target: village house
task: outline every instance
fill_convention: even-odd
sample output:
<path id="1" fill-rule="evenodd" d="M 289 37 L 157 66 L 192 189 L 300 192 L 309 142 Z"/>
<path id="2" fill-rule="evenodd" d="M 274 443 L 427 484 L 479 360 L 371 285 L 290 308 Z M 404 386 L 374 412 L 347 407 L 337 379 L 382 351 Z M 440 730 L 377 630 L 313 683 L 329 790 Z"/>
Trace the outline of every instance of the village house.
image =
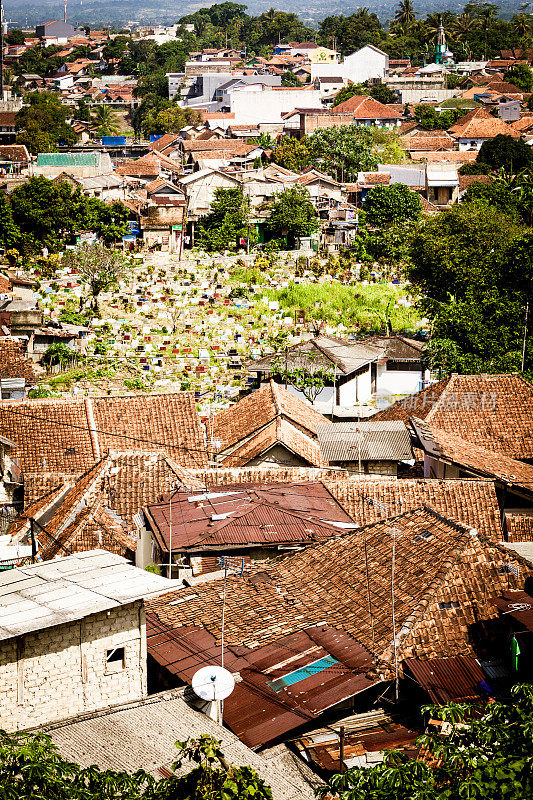
<path id="1" fill-rule="evenodd" d="M 3 574 L 3 601 L 0 611 L 0 723 L 3 730 L 13 731 L 44 724 L 84 712 L 104 708 L 114 703 L 142 699 L 147 692 L 145 622 L 143 597 L 169 589 L 171 585 L 167 580 L 129 565 L 120 557 L 97 549 L 83 554 L 71 556 L 54 563 L 36 563 L 14 568 Z"/>
<path id="2" fill-rule="evenodd" d="M 213 487 L 212 491 L 186 491 L 182 489 L 143 509 L 144 527 L 140 534 L 138 567 L 154 562 L 168 575 L 172 568 L 172 576 L 184 579 L 204 575 L 216 577 L 224 570 L 225 558 L 242 569 L 252 563 L 263 563 L 274 557 L 295 551 L 317 540 L 329 538 L 352 524 L 352 520 L 322 482 L 280 483 L 264 482 L 259 484 L 235 483 Z"/>
<path id="3" fill-rule="evenodd" d="M 27 391 L 37 383 L 37 377 L 32 364 L 24 355 L 20 341 L 10 337 L 0 337 L 0 384 L 1 400 L 15 400 L 22 399 L 27 396 Z"/>
<path id="4" fill-rule="evenodd" d="M 394 695 L 395 682 L 402 679 L 404 661 L 414 659 L 431 669 L 432 659 L 466 657 L 483 663 L 501 656 L 507 633 L 494 624 L 499 615 L 493 599 L 508 589 L 521 589 L 533 570 L 529 562 L 502 546 L 484 538 L 475 529 L 442 515 L 427 505 L 357 530 L 345 532 L 284 559 L 229 576 L 224 609 L 221 602 L 224 578 L 170 592 L 146 603 L 149 662 L 160 666 L 160 679 L 175 684 L 190 683 L 193 673 L 220 651 L 224 615 L 224 664 L 241 678 L 224 704 L 224 721 L 249 747 L 270 745 L 312 723 L 319 724 L 371 710 L 378 695 Z M 381 600 L 389 594 L 392 580 L 394 604 Z"/>
<path id="5" fill-rule="evenodd" d="M 500 134 L 520 139 L 520 134 L 513 129 L 505 122 L 497 117 L 492 116 L 488 111 L 480 107 L 472 110 L 450 127 L 448 132 L 457 142 L 460 151 L 479 150 L 482 144 Z"/>
<path id="6" fill-rule="evenodd" d="M 323 467 L 328 465 L 321 458 L 316 433 L 317 425 L 327 423 L 326 418 L 304 401 L 271 380 L 267 384 L 215 416 L 210 424 L 210 444 L 213 460 L 216 465 L 225 467 L 268 464 L 283 464 L 291 466 L 312 466 Z"/>

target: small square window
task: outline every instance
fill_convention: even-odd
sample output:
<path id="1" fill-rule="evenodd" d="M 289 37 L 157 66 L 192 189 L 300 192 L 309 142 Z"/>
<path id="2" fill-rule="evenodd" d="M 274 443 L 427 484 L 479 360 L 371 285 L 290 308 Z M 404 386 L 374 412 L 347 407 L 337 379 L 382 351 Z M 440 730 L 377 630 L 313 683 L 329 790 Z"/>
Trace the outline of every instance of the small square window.
<path id="1" fill-rule="evenodd" d="M 125 668 L 125 647 L 118 647 L 106 651 L 106 673 L 111 673 L 120 671 Z"/>

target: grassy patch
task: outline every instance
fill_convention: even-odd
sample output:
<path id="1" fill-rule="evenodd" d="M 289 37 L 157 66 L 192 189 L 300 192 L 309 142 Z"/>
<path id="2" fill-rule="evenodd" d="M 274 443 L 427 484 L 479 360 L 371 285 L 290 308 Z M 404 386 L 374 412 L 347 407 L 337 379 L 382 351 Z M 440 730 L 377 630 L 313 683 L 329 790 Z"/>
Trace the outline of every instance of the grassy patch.
<path id="1" fill-rule="evenodd" d="M 330 283 L 301 285 L 292 283 L 285 289 L 264 291 L 268 298 L 280 302 L 280 308 L 287 311 L 288 316 L 293 314 L 295 309 L 304 309 L 308 318 L 322 320 L 327 324 L 337 325 L 342 324 L 348 328 L 372 331 L 385 331 L 385 319 L 389 316 L 394 331 L 413 331 L 419 319 L 418 312 L 413 308 L 397 304 L 398 298 L 407 296 L 403 290 L 379 284 L 347 286 L 335 281 Z"/>

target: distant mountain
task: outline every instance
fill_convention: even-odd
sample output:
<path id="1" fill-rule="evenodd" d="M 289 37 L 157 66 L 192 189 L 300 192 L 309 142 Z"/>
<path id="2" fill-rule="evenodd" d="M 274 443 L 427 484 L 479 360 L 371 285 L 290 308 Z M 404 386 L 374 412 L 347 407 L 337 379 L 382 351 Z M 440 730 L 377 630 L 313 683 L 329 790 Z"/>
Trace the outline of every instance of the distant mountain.
<path id="1" fill-rule="evenodd" d="M 212 3 L 199 0 L 186 0 L 170 10 L 168 0 L 67 0 L 67 18 L 74 24 L 104 25 L 145 24 L 171 24 L 180 17 Z M 273 5 L 278 9 L 297 13 L 303 21 L 312 26 L 328 15 L 337 14 L 349 15 L 361 6 L 344 5 L 337 0 L 316 0 L 302 12 L 302 3 L 296 0 L 285 0 L 276 4 L 269 0 L 249 0 L 248 9 L 250 14 L 257 15 Z M 12 22 L 10 28 L 27 25 L 31 27 L 52 19 L 61 19 L 63 15 L 63 3 L 59 0 L 4 0 L 5 19 Z M 365 7 L 378 14 L 383 23 L 392 18 L 398 3 L 393 0 L 378 0 Z M 414 3 L 418 16 L 442 10 L 442 5 L 437 6 L 428 0 L 419 0 Z M 522 0 L 509 0 L 501 5 L 501 15 L 507 18 L 518 10 Z M 461 11 L 465 4 L 464 0 L 447 0 L 445 8 L 454 11 Z"/>

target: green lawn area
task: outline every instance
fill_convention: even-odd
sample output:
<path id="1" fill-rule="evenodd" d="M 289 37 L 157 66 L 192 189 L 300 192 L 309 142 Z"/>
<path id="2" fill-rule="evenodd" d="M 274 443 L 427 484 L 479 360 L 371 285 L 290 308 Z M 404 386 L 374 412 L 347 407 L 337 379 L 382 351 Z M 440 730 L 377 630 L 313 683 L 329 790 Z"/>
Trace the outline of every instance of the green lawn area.
<path id="1" fill-rule="evenodd" d="M 335 281 L 331 283 L 301 285 L 292 283 L 285 289 L 264 291 L 267 298 L 280 302 L 280 308 L 286 310 L 288 315 L 292 315 L 295 309 L 303 309 L 308 319 L 320 319 L 331 325 L 343 325 L 350 329 L 359 329 L 386 332 L 385 319 L 390 316 L 393 331 L 413 331 L 417 329 L 420 317 L 416 309 L 397 304 L 398 299 L 406 296 L 405 291 L 390 285 L 376 284 L 348 286 Z"/>

